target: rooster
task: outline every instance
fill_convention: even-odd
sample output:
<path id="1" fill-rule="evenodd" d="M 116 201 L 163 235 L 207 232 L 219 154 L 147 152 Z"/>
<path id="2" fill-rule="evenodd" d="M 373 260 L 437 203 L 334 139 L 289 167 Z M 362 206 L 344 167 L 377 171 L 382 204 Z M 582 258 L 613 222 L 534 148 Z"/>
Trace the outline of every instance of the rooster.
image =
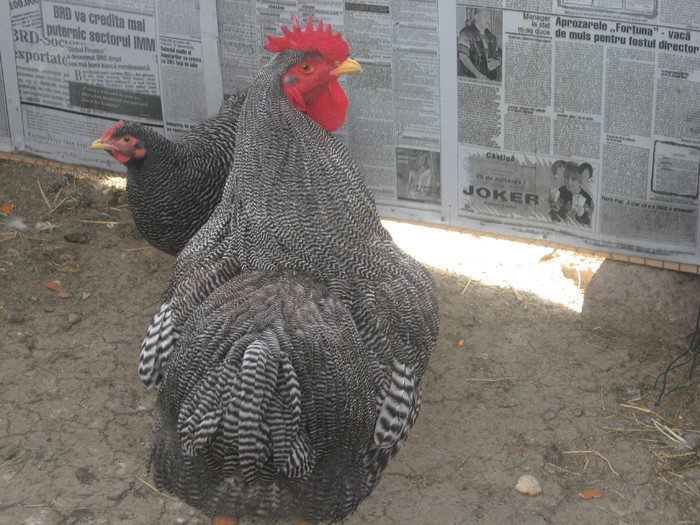
<path id="1" fill-rule="evenodd" d="M 302 523 L 334 522 L 346 517 L 373 490 L 390 458 L 400 449 L 416 419 L 420 404 L 421 381 L 438 333 L 438 312 L 434 282 L 425 268 L 399 249 L 381 224 L 370 191 L 346 147 L 328 132 L 343 123 L 349 102 L 337 77 L 362 69 L 349 56 L 347 41 L 320 20 L 315 28 L 311 15 L 303 30 L 294 16 L 292 30 L 282 26 L 283 36 L 269 36 L 265 48 L 277 54 L 258 73 L 241 108 L 234 160 L 219 206 L 177 258 L 162 303 L 142 343 L 139 373 L 146 386 L 159 388 L 148 461 L 156 484 L 213 517 L 216 524 L 235 524 L 239 518 Z"/>
<path id="2" fill-rule="evenodd" d="M 172 141 L 138 122 L 120 121 L 113 125 L 102 137 L 91 144 L 91 149 L 106 149 L 116 160 L 127 166 L 127 199 L 137 228 L 151 245 L 171 255 L 176 255 L 209 217 L 220 200 L 226 178 L 233 163 L 236 127 L 241 106 L 245 97 L 244 93 L 227 98 L 218 114 L 210 118 L 176 141 Z"/>

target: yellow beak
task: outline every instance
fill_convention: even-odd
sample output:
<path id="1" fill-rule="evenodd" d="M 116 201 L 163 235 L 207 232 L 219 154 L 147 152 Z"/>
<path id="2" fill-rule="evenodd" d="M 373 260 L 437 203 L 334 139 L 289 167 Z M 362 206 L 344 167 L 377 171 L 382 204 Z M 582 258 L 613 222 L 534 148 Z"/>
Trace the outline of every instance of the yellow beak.
<path id="1" fill-rule="evenodd" d="M 110 150 L 114 148 L 109 144 L 103 141 L 103 139 L 97 139 L 90 144 L 90 149 L 103 149 Z"/>
<path id="2" fill-rule="evenodd" d="M 343 62 L 338 64 L 338 67 L 331 71 L 331 74 L 338 76 L 349 73 L 359 72 L 363 71 L 361 65 L 356 61 L 352 59 L 347 59 Z"/>

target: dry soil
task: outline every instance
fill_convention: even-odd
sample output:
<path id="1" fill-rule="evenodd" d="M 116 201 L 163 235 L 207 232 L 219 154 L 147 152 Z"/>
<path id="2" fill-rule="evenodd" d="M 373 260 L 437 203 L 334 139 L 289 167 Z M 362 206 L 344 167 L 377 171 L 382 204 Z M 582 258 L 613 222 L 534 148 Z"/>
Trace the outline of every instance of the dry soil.
<path id="1" fill-rule="evenodd" d="M 694 328 L 691 323 L 656 338 L 668 324 L 661 313 L 637 307 L 633 293 L 624 304 L 585 304 L 593 319 L 619 319 L 604 312 L 622 312 L 622 328 L 589 321 L 577 311 L 513 285 L 486 284 L 487 280 L 434 269 L 441 307 L 441 333 L 425 380 L 422 413 L 404 449 L 388 467 L 378 488 L 345 523 L 349 524 L 439 525 L 444 524 L 692 524 L 700 521 L 700 466 L 697 443 L 700 421 L 697 385 L 672 393 L 657 407 L 658 390 L 650 389 L 655 377 L 688 346 L 684 336 Z M 135 232 L 122 192 L 91 176 L 72 178 L 57 169 L 0 160 L 0 204 L 13 204 L 14 212 L 0 221 L 0 523 L 13 525 L 130 524 L 205 524 L 209 521 L 196 510 L 154 489 L 144 463 L 155 395 L 141 385 L 136 372 L 140 341 L 158 305 L 173 259 L 153 249 Z M 542 486 L 542 494 L 527 496 L 513 489 L 522 474 L 532 474 Z M 672 301 L 690 312 L 682 321 L 693 318 L 699 296 L 685 297 L 681 295 Z M 625 281 L 598 283 L 599 289 L 634 288 L 634 267 Z M 537 263 L 551 266 L 560 276 L 567 273 L 552 251 Z M 672 385 L 687 384 L 687 367 L 670 376 Z M 667 289 L 653 290 L 653 278 L 644 300 L 667 294 Z M 587 489 L 598 489 L 600 497 L 586 499 L 580 494 Z"/>

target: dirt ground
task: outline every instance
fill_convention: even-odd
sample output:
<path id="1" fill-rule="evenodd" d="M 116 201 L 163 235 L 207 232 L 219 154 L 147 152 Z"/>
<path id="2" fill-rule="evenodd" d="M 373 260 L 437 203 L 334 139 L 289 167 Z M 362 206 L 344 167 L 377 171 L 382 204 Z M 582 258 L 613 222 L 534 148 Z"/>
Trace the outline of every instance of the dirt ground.
<path id="1" fill-rule="evenodd" d="M 627 304 L 624 330 L 589 324 L 576 310 L 512 285 L 487 284 L 485 276 L 472 277 L 435 269 L 441 308 L 441 333 L 425 380 L 422 413 L 404 449 L 389 466 L 379 486 L 345 523 L 421 525 L 462 524 L 700 524 L 700 482 L 698 385 L 674 392 L 656 406 L 658 392 L 650 389 L 655 378 L 688 345 L 684 337 L 694 326 L 659 340 L 633 328 L 665 323 L 663 315 Z M 0 524 L 25 525 L 120 524 L 205 524 L 209 521 L 194 509 L 154 490 L 144 462 L 155 394 L 142 386 L 136 372 L 140 342 L 158 305 L 173 259 L 149 247 L 134 229 L 122 193 L 91 177 L 71 179 L 47 167 L 0 161 L 0 204 L 14 204 L 14 213 L 0 221 Z M 522 474 L 531 474 L 540 481 L 542 493 L 530 497 L 513 489 Z M 561 276 L 567 272 L 552 249 L 537 262 Z M 677 297 L 675 303 L 697 307 L 697 298 Z M 583 498 L 581 491 L 597 488 L 600 498 Z M 674 385 L 687 381 L 687 372 L 672 377 Z M 606 304 L 586 304 L 588 310 L 604 311 Z M 627 286 L 630 282 L 608 282 L 605 287 Z M 669 294 L 652 288 L 649 297 Z"/>

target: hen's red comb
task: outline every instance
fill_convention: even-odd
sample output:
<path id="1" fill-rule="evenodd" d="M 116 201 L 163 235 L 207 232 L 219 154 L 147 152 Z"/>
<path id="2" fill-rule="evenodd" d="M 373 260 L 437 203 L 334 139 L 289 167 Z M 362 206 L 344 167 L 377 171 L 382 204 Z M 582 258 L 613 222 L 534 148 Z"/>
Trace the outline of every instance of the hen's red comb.
<path id="1" fill-rule="evenodd" d="M 325 59 L 332 61 L 342 61 L 348 58 L 349 52 L 349 47 L 340 32 L 333 33 L 331 25 L 323 26 L 323 21 L 319 18 L 318 25 L 314 28 L 312 13 L 308 15 L 306 26 L 302 30 L 297 16 L 292 14 L 292 30 L 280 23 L 284 36 L 267 35 L 268 41 L 264 46 L 268 51 L 279 52 L 289 49 L 297 49 L 305 52 L 314 51 L 320 52 Z"/>
<path id="2" fill-rule="evenodd" d="M 117 122 L 111 127 L 106 131 L 102 138 L 105 139 L 111 137 L 116 130 L 124 125 L 124 122 L 125 121 L 121 120 Z"/>

